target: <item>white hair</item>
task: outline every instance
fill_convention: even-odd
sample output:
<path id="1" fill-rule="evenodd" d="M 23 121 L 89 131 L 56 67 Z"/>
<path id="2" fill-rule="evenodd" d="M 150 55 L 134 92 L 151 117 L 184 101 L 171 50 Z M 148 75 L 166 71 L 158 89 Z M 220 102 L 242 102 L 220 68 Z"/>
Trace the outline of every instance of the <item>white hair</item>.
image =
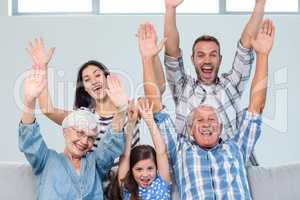
<path id="1" fill-rule="evenodd" d="M 63 121 L 62 124 L 62 128 L 67 128 L 74 127 L 86 130 L 85 133 L 86 134 L 89 136 L 97 136 L 99 133 L 99 128 L 98 119 L 96 115 L 90 111 L 86 109 L 81 109 L 75 110 L 70 113 Z"/>
<path id="2" fill-rule="evenodd" d="M 219 123 L 222 124 L 222 122 L 219 114 L 215 108 L 210 105 L 204 104 L 199 105 L 198 107 L 194 107 L 191 111 L 187 117 L 187 123 L 188 127 L 192 126 L 193 121 L 194 113 L 197 109 L 206 108 L 212 108 L 212 109 L 216 115 Z"/>

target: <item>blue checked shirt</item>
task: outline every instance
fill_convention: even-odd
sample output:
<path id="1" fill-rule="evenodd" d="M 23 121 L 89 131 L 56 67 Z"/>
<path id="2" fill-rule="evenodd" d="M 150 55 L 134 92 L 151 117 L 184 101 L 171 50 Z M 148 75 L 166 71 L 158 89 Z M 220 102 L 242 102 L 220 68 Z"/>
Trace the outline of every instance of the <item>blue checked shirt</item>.
<path id="1" fill-rule="evenodd" d="M 186 74 L 185 72 L 182 55 L 176 58 L 165 55 L 166 76 L 176 107 L 176 129 L 178 133 L 182 133 L 184 128 L 186 119 L 191 110 L 203 103 L 211 106 L 215 108 L 220 116 L 223 127 L 222 139 L 226 140 L 226 139 L 231 138 L 239 126 L 242 117 L 243 109 L 240 104 L 241 98 L 246 84 L 250 77 L 252 65 L 254 59 L 253 50 L 242 47 L 241 43 L 238 43 L 232 69 L 227 73 L 222 74 L 218 78 L 216 84 L 212 85 L 209 89 L 203 85 L 197 80 Z"/>
<path id="2" fill-rule="evenodd" d="M 173 176 L 176 182 L 181 200 L 195 200 L 199 199 L 208 200 L 247 200 L 251 199 L 245 165 L 260 135 L 261 119 L 259 115 L 245 111 L 242 116 L 242 120 L 238 131 L 233 138 L 225 141 L 220 139 L 220 142 L 214 147 L 208 150 L 202 149 L 187 133 L 177 134 L 175 130 L 175 126 L 170 117 L 164 110 L 155 114 L 155 120 L 165 140 L 167 146 L 168 154 L 173 173 Z"/>
<path id="3" fill-rule="evenodd" d="M 87 154 L 81 158 L 80 165 L 80 174 L 77 174 L 74 167 L 66 156 L 62 153 L 58 153 L 55 151 L 48 148 L 40 133 L 40 128 L 37 122 L 32 123 L 34 124 L 26 124 L 20 123 L 19 130 L 19 148 L 25 155 L 32 168 L 33 173 L 36 178 L 36 193 L 37 199 L 44 200 L 103 200 L 102 180 L 113 165 L 114 159 L 122 154 L 124 146 L 124 134 L 114 134 L 109 130 L 104 138 L 100 142 L 97 148 L 95 148 L 93 152 Z"/>

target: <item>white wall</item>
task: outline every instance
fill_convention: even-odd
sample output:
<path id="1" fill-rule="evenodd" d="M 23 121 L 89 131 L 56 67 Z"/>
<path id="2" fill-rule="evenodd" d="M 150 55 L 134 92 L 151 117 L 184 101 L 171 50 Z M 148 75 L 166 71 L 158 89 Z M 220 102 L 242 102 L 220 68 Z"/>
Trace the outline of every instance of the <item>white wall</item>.
<path id="1" fill-rule="evenodd" d="M 55 16 L 51 17 L 43 16 L 29 17 L 31 16 L 7 17 L 6 1 L 0 1 L 0 23 L 1 27 L 0 38 L 1 76 L 0 80 L 2 113 L 1 118 L 0 161 L 25 161 L 24 157 L 19 151 L 17 146 L 18 136 L 17 132 L 20 112 L 19 102 L 20 78 L 22 73 L 30 67 L 30 60 L 24 49 L 28 41 L 38 36 L 43 36 L 47 45 L 57 47 L 55 55 L 50 65 L 50 72 L 55 83 L 52 87 L 55 104 L 70 109 L 73 102 L 75 78 L 77 70 L 81 64 L 90 59 L 96 59 L 106 64 L 114 71 L 121 72 L 128 77 L 126 83 L 131 96 L 143 91 L 139 86 L 142 81 L 142 70 L 136 40 L 134 35 L 140 22 L 149 21 L 153 23 L 162 37 L 163 21 L 163 16 Z M 256 153 L 260 163 L 264 165 L 275 165 L 300 161 L 298 142 L 300 138 L 300 133 L 298 133 L 300 93 L 298 87 L 300 70 L 299 63 L 300 42 L 298 38 L 300 34 L 300 16 L 295 15 L 284 16 L 269 16 L 275 23 L 277 28 L 276 39 L 270 59 L 270 87 L 268 93 L 268 100 L 264 115 L 265 121 L 262 135 L 257 146 Z M 220 71 L 226 71 L 230 69 L 237 41 L 248 16 L 241 15 L 231 16 L 205 16 L 178 16 L 178 24 L 181 36 L 181 46 L 184 52 L 186 66 L 191 66 L 189 59 L 191 46 L 195 37 L 205 33 L 212 34 L 219 38 L 222 45 L 223 63 Z M 48 146 L 59 151 L 63 149 L 63 140 L 60 128 L 41 115 L 36 116 L 42 128 L 43 134 Z M 173 105 L 168 91 L 165 97 L 166 105 L 173 111 Z M 246 91 L 243 103 L 247 106 L 249 87 Z M 187 68 L 193 74 L 193 67 Z M 63 90 L 62 85 L 70 88 Z M 144 142 L 150 139 L 145 137 Z M 134 89 L 130 89 L 131 84 Z"/>

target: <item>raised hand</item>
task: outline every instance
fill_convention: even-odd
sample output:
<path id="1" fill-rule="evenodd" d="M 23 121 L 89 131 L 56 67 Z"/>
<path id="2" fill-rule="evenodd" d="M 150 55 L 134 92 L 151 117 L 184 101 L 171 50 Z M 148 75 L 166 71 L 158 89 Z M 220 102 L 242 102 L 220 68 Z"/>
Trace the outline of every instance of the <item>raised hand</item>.
<path id="1" fill-rule="evenodd" d="M 166 38 L 162 40 L 161 41 L 158 45 L 157 42 L 157 35 L 155 29 L 152 24 L 148 23 L 143 23 L 145 24 L 141 24 L 136 35 L 138 38 L 139 47 L 140 53 L 143 58 L 151 58 L 157 55 L 162 49 L 166 41 Z"/>
<path id="2" fill-rule="evenodd" d="M 275 27 L 272 22 L 271 20 L 264 20 L 261 26 L 255 39 L 253 38 L 251 38 L 251 43 L 253 47 L 257 54 L 263 54 L 268 55 L 270 52 L 272 48 L 275 34 Z"/>
<path id="3" fill-rule="evenodd" d="M 29 45 L 26 49 L 27 51 L 30 55 L 32 59 L 33 66 L 36 66 L 41 68 L 42 69 L 46 69 L 48 64 L 50 61 L 54 52 L 55 48 L 50 48 L 46 49 L 42 38 L 36 38 L 33 43 L 29 41 Z"/>
<path id="4" fill-rule="evenodd" d="M 45 78 L 45 72 L 42 70 L 37 70 L 33 69 L 33 71 L 32 69 L 26 78 L 25 77 L 24 86 L 24 99 L 25 103 L 30 103 L 34 101 L 38 98 L 47 84 L 47 82 Z"/>
<path id="5" fill-rule="evenodd" d="M 141 115 L 145 122 L 148 126 L 149 127 L 154 124 L 155 124 L 153 114 L 153 110 L 152 112 L 153 107 L 153 103 L 151 103 L 151 106 L 148 99 L 143 98 L 138 101 L 138 106 L 140 115 Z"/>
<path id="6" fill-rule="evenodd" d="M 128 103 L 128 97 L 122 84 L 118 77 L 115 75 L 108 75 L 107 77 L 107 81 L 108 89 L 106 89 L 106 92 L 109 97 L 114 105 L 119 109 L 123 109 L 127 107 Z"/>
<path id="7" fill-rule="evenodd" d="M 183 2 L 185 0 L 165 0 L 165 4 L 166 8 L 175 8 Z"/>

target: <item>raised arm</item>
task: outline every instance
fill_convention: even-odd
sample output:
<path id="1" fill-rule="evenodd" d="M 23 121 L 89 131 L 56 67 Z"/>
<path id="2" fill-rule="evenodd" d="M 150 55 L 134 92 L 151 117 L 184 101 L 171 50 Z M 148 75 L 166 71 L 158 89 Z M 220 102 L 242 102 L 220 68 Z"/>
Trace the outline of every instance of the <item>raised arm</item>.
<path id="1" fill-rule="evenodd" d="M 157 66 L 157 61 L 159 53 L 163 47 L 166 40 L 167 39 L 163 39 L 158 45 L 157 42 L 157 37 L 156 32 L 153 26 L 149 23 L 145 23 L 140 25 L 137 36 L 138 36 L 139 48 L 143 64 L 143 68 L 144 90 L 145 94 L 154 105 L 154 111 L 157 112 L 161 109 L 161 104 L 160 106 L 162 91 L 162 84 L 159 80 L 164 79 L 163 70 L 159 71 L 156 70 Z M 164 86 L 164 80 L 163 84 Z"/>
<path id="2" fill-rule="evenodd" d="M 150 132 L 153 143 L 155 147 L 157 162 L 157 166 L 159 174 L 162 178 L 164 180 L 168 183 L 172 182 L 171 181 L 170 172 L 167 149 L 163 136 L 161 135 L 159 130 L 154 120 L 152 109 L 153 109 L 153 104 L 150 105 L 148 100 L 143 99 L 139 101 L 139 111 L 141 115 L 148 127 Z"/>
<path id="3" fill-rule="evenodd" d="M 42 38 L 36 38 L 34 42 L 30 42 L 27 51 L 30 55 L 32 60 L 32 65 L 34 70 L 39 70 L 40 72 L 45 74 L 45 77 L 47 81 L 47 84 L 38 99 L 39 101 L 40 108 L 44 115 L 45 115 L 51 120 L 60 125 L 69 112 L 65 110 L 54 107 L 48 90 L 48 78 L 47 74 L 48 70 L 48 64 L 50 61 L 54 52 L 55 48 L 52 48 L 46 49 Z"/>
<path id="4" fill-rule="evenodd" d="M 248 111 L 260 114 L 263 110 L 265 104 L 267 88 L 268 76 L 268 57 L 273 45 L 273 43 L 275 32 L 275 28 L 271 20 L 266 20 L 262 25 L 259 30 L 257 37 L 252 39 L 252 44 L 257 56 L 256 61 L 256 68 L 253 80 L 252 81 L 250 95 L 250 101 Z"/>
<path id="5" fill-rule="evenodd" d="M 177 57 L 180 55 L 179 42 L 179 34 L 176 25 L 176 10 L 177 6 L 181 4 L 184 1 L 182 0 L 165 0 L 165 10 L 164 31 L 164 37 L 169 39 L 167 40 L 165 47 L 165 53 L 169 56 L 173 57 Z"/>
<path id="6" fill-rule="evenodd" d="M 133 138 L 135 125 L 137 121 L 138 117 L 138 111 L 137 107 L 133 101 L 130 102 L 128 109 L 128 120 L 127 125 L 125 129 L 125 145 L 123 153 L 120 158 L 118 172 L 118 182 L 120 186 L 127 175 L 129 170 L 130 170 L 130 156 L 132 141 Z"/>
<path id="7" fill-rule="evenodd" d="M 29 124 L 33 123 L 35 118 L 34 114 L 35 110 L 35 106 L 37 98 L 39 97 L 43 90 L 46 86 L 46 81 L 42 72 L 38 70 L 31 70 L 30 74 L 26 77 L 24 84 L 24 106 L 23 111 L 21 117 L 22 122 L 25 124 Z"/>
<path id="8" fill-rule="evenodd" d="M 245 27 L 241 36 L 241 43 L 244 48 L 252 48 L 251 39 L 256 37 L 259 27 L 263 19 L 266 1 L 267 0 L 254 0 L 256 1 L 253 12 L 252 13 L 250 18 Z"/>
<path id="9" fill-rule="evenodd" d="M 244 161 L 247 162 L 259 137 L 261 133 L 261 119 L 260 115 L 262 112 L 265 104 L 267 88 L 268 76 L 268 57 L 272 47 L 275 33 L 275 28 L 270 20 L 266 20 L 262 25 L 259 30 L 257 37 L 251 40 L 252 45 L 255 50 L 257 55 L 256 68 L 255 74 L 252 82 L 250 94 L 250 100 L 247 112 L 243 115 L 239 130 L 239 134 L 236 134 L 234 138 L 238 145 L 244 157 Z"/>
<path id="10" fill-rule="evenodd" d="M 37 70 L 32 70 L 25 80 L 24 85 L 24 106 L 23 111 L 21 117 L 21 122 L 19 128 L 19 147 L 20 151 L 24 153 L 28 161 L 32 165 L 33 173 L 36 174 L 40 173 L 44 167 L 46 163 L 48 153 L 48 149 L 40 133 L 39 125 L 35 121 L 35 114 L 34 116 L 36 100 L 46 85 L 46 82 L 42 74 Z"/>
<path id="11" fill-rule="evenodd" d="M 118 110 L 118 111 L 114 116 L 113 120 L 112 121 L 112 130 L 116 132 L 118 132 L 122 130 L 124 126 L 125 121 L 125 117 L 128 104 L 128 97 L 120 79 L 115 75 L 108 75 L 107 77 L 107 81 L 108 89 L 106 89 L 106 92 L 109 97 L 114 105 Z"/>

